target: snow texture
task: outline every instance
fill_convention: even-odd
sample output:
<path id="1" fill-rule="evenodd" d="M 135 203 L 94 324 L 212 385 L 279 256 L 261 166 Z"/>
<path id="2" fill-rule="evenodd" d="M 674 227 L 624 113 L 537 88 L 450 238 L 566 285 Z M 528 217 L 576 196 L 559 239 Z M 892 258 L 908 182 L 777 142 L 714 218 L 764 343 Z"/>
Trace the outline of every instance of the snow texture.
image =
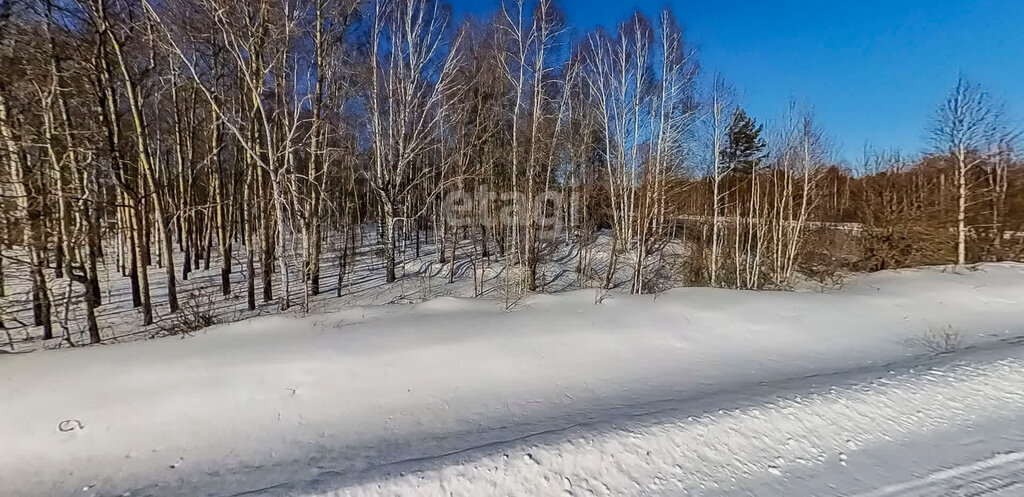
<path id="1" fill-rule="evenodd" d="M 638 495 L 689 495 L 706 493 L 711 489 L 727 489 L 760 473 L 778 475 L 795 465 L 816 465 L 833 458 L 843 465 L 859 448 L 873 444 L 898 441 L 918 433 L 933 434 L 983 416 L 1024 419 L 1024 361 L 1014 358 L 977 366 L 959 365 L 888 377 L 853 388 L 785 398 L 756 407 L 710 413 L 681 420 L 661 419 L 648 424 L 634 423 L 603 429 L 553 444 L 521 444 L 506 453 L 470 458 L 441 468 L 388 477 L 324 495 L 339 496 L 390 495 L 556 495 L 615 496 Z M 949 478 L 948 471 L 908 484 L 891 486 L 867 495 L 910 495 L 912 490 L 936 490 L 929 483 Z M 1010 454 L 958 470 L 971 471 L 1021 461 L 1020 454 Z"/>
<path id="2" fill-rule="evenodd" d="M 0 356 L 0 495 L 652 495 L 688 492 L 712 495 L 847 495 L 857 492 L 901 492 L 899 484 L 931 496 L 954 487 L 944 469 L 969 479 L 961 487 L 1014 491 L 1022 465 L 1013 453 L 1024 452 L 1024 344 L 1024 264 L 987 264 L 961 273 L 934 267 L 861 276 L 839 291 L 820 293 L 751 292 L 690 288 L 649 296 L 610 295 L 599 304 L 593 290 L 532 296 L 511 313 L 495 302 L 445 297 L 414 305 L 352 307 L 320 314 L 261 317 L 215 327 L 195 336 Z M 962 350 L 936 356 L 923 340 L 929 330 L 947 327 L 961 335 Z"/>

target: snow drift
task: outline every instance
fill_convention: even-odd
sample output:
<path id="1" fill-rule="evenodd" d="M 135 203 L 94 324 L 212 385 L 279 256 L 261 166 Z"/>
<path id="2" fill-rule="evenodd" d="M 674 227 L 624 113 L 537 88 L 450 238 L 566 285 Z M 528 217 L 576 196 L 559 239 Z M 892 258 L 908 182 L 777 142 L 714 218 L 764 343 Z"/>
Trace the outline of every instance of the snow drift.
<path id="1" fill-rule="evenodd" d="M 721 409 L 721 402 L 749 406 L 789 391 L 792 381 L 860 371 L 874 378 L 891 366 L 933 355 L 922 339 L 927 330 L 948 327 L 961 335 L 963 347 L 982 347 L 1024 335 L 1024 264 L 986 264 L 960 274 L 940 268 L 886 272 L 861 277 L 835 293 L 747 292 L 697 288 L 672 290 L 656 297 L 611 295 L 596 306 L 593 290 L 533 297 L 521 308 L 508 313 L 492 302 L 448 298 L 411 306 L 362 307 L 300 317 L 265 317 L 212 328 L 198 336 L 0 357 L 0 494 L 15 495 L 234 495 L 246 492 L 281 494 L 320 492 L 374 493 L 395 482 L 387 468 L 417 468 L 417 461 L 454 468 L 481 457 L 501 475 L 529 462 L 521 452 L 507 460 L 483 450 L 548 433 L 556 438 L 570 435 L 564 430 L 596 424 L 606 433 L 618 420 L 668 411 L 698 418 Z M 942 418 L 952 426 L 1021 401 L 1013 386 L 1021 362 L 1003 357 L 991 367 L 967 367 L 923 379 L 906 378 L 910 396 L 929 397 L 951 385 L 963 392 L 979 392 L 962 417 Z M 669 488 L 709 483 L 700 473 L 726 464 L 729 477 L 737 480 L 770 469 L 776 459 L 735 453 L 733 463 L 712 452 L 707 461 L 649 474 L 606 459 L 581 459 L 573 474 L 587 476 L 592 493 L 621 480 L 614 471 L 638 477 L 637 488 L 649 488 L 655 475 Z M 713 433 L 696 436 L 702 425 L 683 423 L 631 435 L 592 435 L 599 447 L 568 445 L 570 450 L 631 453 L 623 440 L 651 437 L 693 445 L 715 440 Z M 934 398 L 938 404 L 883 402 L 881 418 L 865 417 L 862 422 L 877 425 L 887 409 L 945 409 L 947 398 Z M 792 407 L 827 420 L 830 396 Z M 555 489 L 537 482 L 553 474 L 517 472 L 523 489 Z M 880 424 L 871 441 L 900 431 Z M 655 449 L 650 456 L 658 466 L 672 461 Z M 807 448 L 799 458 L 814 465 L 816 455 Z M 942 374 L 963 377 L 944 385 Z"/>

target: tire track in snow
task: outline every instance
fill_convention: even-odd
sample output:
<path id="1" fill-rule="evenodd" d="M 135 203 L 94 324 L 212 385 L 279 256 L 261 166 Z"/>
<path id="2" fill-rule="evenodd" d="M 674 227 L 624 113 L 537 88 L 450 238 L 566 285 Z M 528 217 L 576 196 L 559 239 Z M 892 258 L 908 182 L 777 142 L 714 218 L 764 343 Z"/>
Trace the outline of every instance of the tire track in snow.
<path id="1" fill-rule="evenodd" d="M 1010 358 L 981 364 L 958 364 L 902 373 L 847 388 L 834 388 L 808 395 L 793 395 L 760 406 L 720 411 L 683 419 L 663 418 L 619 424 L 610 423 L 586 432 L 571 432 L 535 437 L 499 448 L 480 449 L 434 460 L 422 460 L 377 474 L 352 485 L 320 496 L 402 495 L 561 495 L 572 496 L 671 495 L 728 490 L 752 478 L 782 476 L 788 469 L 832 462 L 843 464 L 860 448 L 970 424 L 977 419 L 1024 415 L 1024 360 Z M 964 468 L 967 479 L 961 495 L 985 495 L 986 489 L 1001 490 L 1024 481 L 1020 462 L 1015 455 L 1008 461 L 998 460 L 990 467 Z M 927 482 L 908 482 L 907 492 L 921 487 L 921 495 L 932 495 L 953 483 L 940 475 Z M 899 491 L 877 497 L 907 494 Z"/>
<path id="2" fill-rule="evenodd" d="M 1019 494 L 1024 482 L 1024 453 L 1018 452 L 997 455 L 985 460 L 935 472 L 923 477 L 892 485 L 888 485 L 870 492 L 859 494 L 853 497 L 931 497 L 935 496 L 978 497 L 997 494 L 1013 490 L 1015 495 Z"/>

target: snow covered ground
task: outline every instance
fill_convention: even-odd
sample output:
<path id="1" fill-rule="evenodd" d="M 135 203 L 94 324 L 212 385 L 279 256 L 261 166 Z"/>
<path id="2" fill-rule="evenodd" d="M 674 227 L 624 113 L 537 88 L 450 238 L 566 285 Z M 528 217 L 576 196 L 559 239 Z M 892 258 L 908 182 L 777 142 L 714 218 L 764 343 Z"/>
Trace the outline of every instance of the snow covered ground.
<path id="1" fill-rule="evenodd" d="M 477 297 L 499 301 L 511 308 L 524 293 L 509 282 L 521 280 L 520 268 L 507 272 L 503 259 L 494 255 L 483 259 L 471 242 L 465 241 L 459 246 L 454 264 L 440 261 L 434 244 L 423 244 L 420 250 L 407 239 L 400 246 L 401 259 L 397 266 L 398 281 L 386 284 L 384 263 L 372 227 L 363 227 L 356 249 L 339 285 L 338 233 L 325 243 L 320 295 L 303 298 L 299 240 L 291 249 L 291 291 L 293 311 L 306 307 L 310 312 L 319 313 L 357 306 L 419 303 L 440 297 Z M 165 335 L 175 327 L 179 315 L 169 314 L 166 302 L 166 274 L 161 268 L 150 267 L 149 276 L 155 323 L 149 327 L 142 326 L 141 308 L 133 308 L 128 279 L 118 271 L 114 250 L 109 250 L 99 268 L 102 304 L 96 312 L 103 343 L 127 342 Z M 277 299 L 263 300 L 261 280 L 262 267 L 258 259 L 255 263 L 257 308 L 249 312 L 246 303 L 245 247 L 235 244 L 230 296 L 222 296 L 220 286 L 220 262 L 215 254 L 209 270 L 198 264 L 187 280 L 177 279 L 178 296 L 184 308 L 211 316 L 218 323 L 231 323 L 278 312 Z M 538 267 L 538 280 L 542 293 L 556 293 L 596 287 L 606 279 L 612 238 L 602 234 L 585 247 L 561 243 Z M 4 268 L 8 296 L 0 297 L 0 314 L 6 327 L 0 334 L 0 352 L 20 352 L 69 346 L 59 325 L 52 340 L 42 340 L 42 327 L 28 325 L 32 320 L 27 267 L 15 264 Z M 53 294 L 56 320 L 68 326 L 66 338 L 78 345 L 88 341 L 81 286 L 72 285 L 74 306 L 66 307 L 67 280 L 55 280 L 52 271 L 46 271 Z M 662 254 L 667 271 L 650 271 L 646 288 L 660 289 L 687 285 L 678 266 L 683 259 L 681 246 L 671 245 Z M 615 294 L 627 291 L 633 275 L 630 255 L 619 256 L 612 280 Z M 271 281 L 274 297 L 284 294 L 276 276 Z M 183 268 L 183 253 L 175 252 L 176 268 Z M 69 319 L 61 319 L 66 311 Z"/>
<path id="2" fill-rule="evenodd" d="M 939 268 L 883 272 L 856 278 L 839 291 L 822 293 L 747 292 L 688 287 L 653 296 L 608 295 L 599 305 L 593 290 L 534 296 L 509 313 L 497 302 L 443 297 L 414 305 L 368 306 L 305 316 L 260 317 L 215 327 L 190 338 L 171 337 L 106 346 L 0 355 L 0 495 L 424 495 L 1020 495 L 1024 481 L 1024 264 L 986 264 L 960 274 Z M 957 351 L 937 355 L 928 331 L 952 330 L 960 342 Z"/>
<path id="3" fill-rule="evenodd" d="M 496 452 L 492 448 L 470 457 L 453 457 L 447 464 L 417 470 L 416 464 L 402 464 L 356 485 L 322 495 L 572 495 L 663 495 L 728 494 L 757 489 L 756 494 L 795 495 L 783 475 L 820 465 L 846 466 L 851 456 L 863 460 L 861 449 L 939 436 L 980 419 L 989 423 L 999 421 L 1010 427 L 1024 415 L 1024 355 L 1002 359 L 893 374 L 852 387 L 834 388 L 803 395 L 788 393 L 780 399 L 759 405 L 682 417 L 677 413 L 654 415 L 531 439 Z M 1024 487 L 1024 451 L 999 455 L 957 468 L 961 473 L 996 468 L 994 485 L 973 478 L 966 483 L 975 489 Z M 872 490 L 865 495 L 935 495 L 943 491 L 954 470 L 875 488 L 869 481 L 859 487 Z M 891 464 L 888 454 L 871 457 L 873 464 Z M 1006 430 L 991 430 L 984 436 L 1003 437 Z M 1015 474 L 997 474 L 1001 465 L 1009 466 Z M 849 484 L 841 489 L 844 495 L 858 487 Z M 824 491 L 824 486 L 814 486 L 812 493 Z"/>

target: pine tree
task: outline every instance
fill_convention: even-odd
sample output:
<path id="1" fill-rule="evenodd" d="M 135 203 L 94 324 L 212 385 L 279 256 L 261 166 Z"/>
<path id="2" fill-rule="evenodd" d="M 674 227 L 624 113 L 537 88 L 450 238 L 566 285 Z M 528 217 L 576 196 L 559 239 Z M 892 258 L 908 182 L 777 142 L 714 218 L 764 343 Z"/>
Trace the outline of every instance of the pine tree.
<path id="1" fill-rule="evenodd" d="M 728 142 L 723 154 L 725 161 L 731 172 L 743 174 L 750 174 L 760 160 L 764 157 L 763 152 L 766 147 L 765 140 L 760 136 L 763 130 L 763 125 L 758 125 L 754 119 L 749 117 L 742 108 L 737 107 L 734 112 L 732 120 L 727 131 L 728 135 Z"/>

